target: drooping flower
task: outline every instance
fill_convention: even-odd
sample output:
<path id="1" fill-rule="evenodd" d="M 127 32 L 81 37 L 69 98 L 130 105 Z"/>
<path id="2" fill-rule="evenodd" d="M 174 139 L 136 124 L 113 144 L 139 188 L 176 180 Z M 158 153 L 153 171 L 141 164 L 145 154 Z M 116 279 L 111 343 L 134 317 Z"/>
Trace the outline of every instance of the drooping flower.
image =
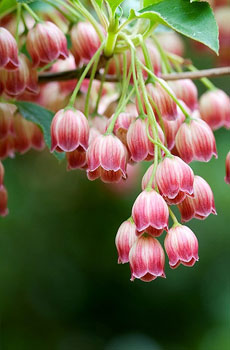
<path id="1" fill-rule="evenodd" d="M 91 23 L 87 22 L 79 22 L 75 25 L 74 25 L 71 31 L 72 51 L 75 58 L 76 63 L 81 60 L 84 62 L 88 62 L 93 56 L 99 48 L 101 44 L 100 39 L 97 33 Z"/>
<path id="2" fill-rule="evenodd" d="M 191 79 L 182 79 L 181 80 L 177 80 L 169 82 L 169 85 L 175 94 L 177 98 L 181 100 L 188 106 L 191 111 L 194 111 L 198 106 L 198 92 L 196 86 Z"/>
<path id="3" fill-rule="evenodd" d="M 158 240 L 150 236 L 143 235 L 136 240 L 131 249 L 129 254 L 129 258 L 131 273 L 131 282 L 136 278 L 146 282 L 150 282 L 158 277 L 165 277 L 164 268 L 165 260 L 165 256 L 164 251 L 161 245 Z"/>
<path id="4" fill-rule="evenodd" d="M 175 268 L 182 264 L 186 266 L 193 266 L 198 259 L 198 241 L 195 235 L 188 226 L 179 225 L 171 228 L 168 232 L 165 239 L 164 246 L 165 244 L 165 249 L 169 258 L 169 263 L 171 268 Z"/>
<path id="5" fill-rule="evenodd" d="M 89 127 L 88 122 L 86 118 L 83 113 L 77 110 L 70 108 L 66 109 L 63 109 L 57 112 L 54 117 L 51 124 L 51 152 L 55 151 L 54 150 L 67 152 L 71 152 L 77 149 L 81 150 L 86 151 L 88 147 L 89 131 Z"/>
<path id="6" fill-rule="evenodd" d="M 37 71 L 33 68 L 31 63 L 28 58 L 24 55 L 20 53 L 19 60 L 19 64 L 18 69 L 11 71 L 2 71 L 2 80 L 4 88 L 5 93 L 11 96 L 16 96 L 22 94 L 25 90 L 31 93 L 37 94 L 39 90 L 37 82 Z"/>
<path id="7" fill-rule="evenodd" d="M 37 23 L 34 28 L 31 29 L 28 34 L 26 44 L 27 49 L 32 59 L 34 66 L 39 66 L 41 67 L 57 59 L 65 59 L 68 57 L 67 40 L 63 32 L 52 22 L 47 21 L 43 23 Z"/>
<path id="8" fill-rule="evenodd" d="M 127 152 L 123 144 L 116 136 L 111 134 L 105 135 L 100 135 L 91 143 L 87 152 L 87 162 L 88 166 L 87 173 L 89 180 L 94 180 L 100 177 L 103 182 L 119 182 L 122 178 L 126 178 Z"/>
<path id="9" fill-rule="evenodd" d="M 176 120 L 177 116 L 177 107 L 176 103 L 172 98 L 158 82 L 156 82 L 155 85 L 149 83 L 146 87 L 149 98 L 149 100 L 155 115 L 158 119 L 158 115 L 156 107 L 157 107 L 162 117 L 167 120 Z M 168 90 L 171 90 L 171 94 L 174 95 L 174 93 L 170 88 L 168 85 Z M 161 82 L 164 86 L 166 84 L 165 81 L 161 80 Z"/>
<path id="10" fill-rule="evenodd" d="M 214 90 L 210 90 L 204 93 L 201 97 L 199 102 L 200 112 L 202 119 L 214 130 L 224 127 L 228 129 L 230 128 L 230 99 L 228 95 L 223 91 L 219 89 Z"/>
<path id="11" fill-rule="evenodd" d="M 176 147 L 179 154 L 182 159 L 187 163 L 189 163 L 194 160 L 202 161 L 206 162 L 210 160 L 214 154 L 217 159 L 217 155 L 215 138 L 211 129 L 202 119 L 194 118 L 188 122 L 184 122 L 180 127 L 176 136 Z"/>
<path id="12" fill-rule="evenodd" d="M 187 197 L 178 205 L 181 215 L 182 222 L 188 221 L 195 217 L 197 219 L 204 219 L 208 217 L 211 213 L 216 215 L 216 212 L 213 193 L 209 185 L 203 178 L 199 176 L 194 176 L 194 198 Z"/>
<path id="13" fill-rule="evenodd" d="M 145 232 L 150 234 L 155 237 L 160 236 L 164 230 L 168 231 L 168 224 L 169 212 L 168 207 L 162 196 L 152 189 L 153 190 L 146 190 L 142 191 L 136 199 L 133 205 L 132 212 L 132 217 L 136 226 L 137 230 L 137 234 L 138 236 Z"/>
<path id="14" fill-rule="evenodd" d="M 137 239 L 136 232 L 136 227 L 132 220 L 125 220 L 121 225 L 118 230 L 115 241 L 118 253 L 118 263 L 122 263 L 123 264 L 129 262 L 129 254 L 130 250 L 134 243 Z"/>
<path id="15" fill-rule="evenodd" d="M 0 27 L 0 68 L 3 68 L 7 70 L 13 70 L 17 69 L 19 65 L 18 56 L 18 50 L 16 41 L 12 35 L 8 30 L 3 27 Z"/>
<path id="16" fill-rule="evenodd" d="M 127 135 L 127 144 L 129 152 L 130 152 L 131 158 L 134 162 L 139 162 L 143 160 L 152 160 L 154 157 L 154 144 L 149 140 L 147 132 L 147 121 L 140 118 L 138 118 L 133 122 L 132 122 L 128 130 Z M 164 136 L 163 132 L 158 124 L 157 125 L 159 137 L 162 143 L 164 143 Z M 152 138 L 153 136 L 152 129 L 149 125 L 149 133 Z"/>
<path id="17" fill-rule="evenodd" d="M 177 204 L 183 201 L 186 196 L 193 196 L 193 189 L 194 175 L 192 170 L 189 165 L 188 165 L 180 158 L 176 156 L 172 157 L 165 157 L 162 162 L 158 165 L 156 173 L 156 183 L 158 187 L 160 193 L 168 204 Z"/>

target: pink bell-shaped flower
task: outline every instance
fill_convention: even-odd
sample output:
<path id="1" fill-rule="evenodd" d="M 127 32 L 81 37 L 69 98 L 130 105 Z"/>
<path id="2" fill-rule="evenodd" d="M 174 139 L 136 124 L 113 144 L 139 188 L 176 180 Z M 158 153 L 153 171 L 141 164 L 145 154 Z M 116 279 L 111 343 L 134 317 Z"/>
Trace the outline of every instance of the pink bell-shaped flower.
<path id="1" fill-rule="evenodd" d="M 185 163 L 182 159 L 176 156 L 171 157 L 165 157 L 162 162 L 158 165 L 155 178 L 159 191 L 168 204 L 177 204 L 181 202 L 187 196 L 193 196 L 193 189 L 194 175 L 192 170 L 189 165 Z"/>
<path id="2" fill-rule="evenodd" d="M 0 27 L 0 68 L 3 68 L 7 70 L 13 70 L 17 69 L 19 65 L 18 56 L 18 50 L 16 41 L 12 35 L 8 30 L 3 27 Z"/>
<path id="3" fill-rule="evenodd" d="M 223 91 L 219 89 L 214 90 L 210 90 L 203 94 L 200 99 L 199 103 L 200 109 L 200 113 L 203 120 L 214 130 L 224 127 L 228 129 L 230 128 L 230 99 L 228 95 Z"/>
<path id="4" fill-rule="evenodd" d="M 122 263 L 123 264 L 129 262 L 129 254 L 130 250 L 134 243 L 137 239 L 136 232 L 136 227 L 133 221 L 131 220 L 125 220 L 121 225 L 118 230 L 115 241 L 116 246 L 118 253 L 118 263 Z"/>
<path id="5" fill-rule="evenodd" d="M 3 71 L 2 76 L 2 80 L 4 88 L 5 93 L 11 96 L 16 96 L 22 94 L 25 90 L 36 95 L 39 91 L 37 81 L 37 71 L 32 66 L 32 64 L 26 56 L 20 53 L 19 60 L 19 65 L 18 69 L 11 71 Z"/>
<path id="6" fill-rule="evenodd" d="M 75 58 L 76 63 L 81 60 L 84 62 L 88 62 L 93 56 L 99 48 L 101 44 L 100 39 L 97 33 L 91 23 L 87 22 L 79 22 L 75 25 L 74 25 L 71 31 L 72 51 Z"/>
<path id="7" fill-rule="evenodd" d="M 140 118 L 137 118 L 130 126 L 127 133 L 127 145 L 131 156 L 131 160 L 135 162 L 139 162 L 143 160 L 152 160 L 154 157 L 154 149 L 155 147 L 153 143 L 149 140 L 147 132 L 147 121 Z M 162 130 L 158 124 L 157 125 L 159 137 L 162 143 L 164 143 L 164 135 Z M 149 133 L 152 138 L 153 136 L 151 127 L 149 126 Z"/>
<path id="8" fill-rule="evenodd" d="M 37 23 L 34 28 L 31 29 L 28 34 L 26 44 L 27 49 L 32 59 L 34 66 L 39 66 L 41 67 L 55 60 L 60 59 L 66 59 L 68 56 L 67 42 L 66 38 L 64 34 L 54 23 L 48 21 L 43 23 Z"/>
<path id="9" fill-rule="evenodd" d="M 127 152 L 122 142 L 114 135 L 109 134 L 107 135 L 100 135 L 91 143 L 87 152 L 87 162 L 88 166 L 87 173 L 89 180 L 94 180 L 100 177 L 103 182 L 119 182 L 122 178 L 126 178 Z"/>
<path id="10" fill-rule="evenodd" d="M 177 98 L 181 100 L 188 106 L 191 111 L 194 111 L 198 106 L 198 92 L 196 86 L 191 79 L 182 79 L 181 80 L 177 80 L 169 82 L 169 85 L 175 94 Z"/>
<path id="11" fill-rule="evenodd" d="M 198 118 L 193 118 L 190 122 L 186 122 L 181 125 L 176 136 L 176 147 L 180 157 L 187 163 L 189 163 L 194 160 L 202 161 L 206 162 L 210 160 L 213 155 L 217 158 L 216 144 L 214 135 L 210 127 L 202 120 Z"/>
<path id="12" fill-rule="evenodd" d="M 182 264 L 186 266 L 193 266 L 198 259 L 198 241 L 195 235 L 188 226 L 179 225 L 171 228 L 168 232 L 165 239 L 164 245 L 169 259 L 169 263 L 171 268 L 175 268 Z"/>
<path id="13" fill-rule="evenodd" d="M 194 176 L 194 183 L 193 187 L 194 191 L 194 195 L 193 198 L 186 197 L 178 206 L 179 210 L 180 210 L 182 222 L 190 221 L 192 218 L 203 219 L 207 218 L 211 213 L 216 215 L 216 211 L 214 201 L 214 197 L 211 189 L 209 185 L 203 178 L 199 176 Z"/>
<path id="14" fill-rule="evenodd" d="M 136 278 L 146 282 L 150 282 L 158 277 L 165 277 L 164 267 L 165 261 L 165 256 L 164 251 L 161 245 L 158 240 L 150 236 L 143 235 L 136 240 L 131 249 L 129 254 L 129 258 L 131 273 L 131 282 Z"/>
<path id="15" fill-rule="evenodd" d="M 153 190 L 146 190 L 142 191 L 136 199 L 133 205 L 132 212 L 132 217 L 136 226 L 137 230 L 137 234 L 138 236 L 145 232 L 150 234 L 155 237 L 160 236 L 164 230 L 168 231 L 168 224 L 169 212 L 168 207 L 165 201 L 162 196 L 152 189 Z"/>
<path id="16" fill-rule="evenodd" d="M 82 149 L 80 150 L 86 151 L 88 147 L 89 131 L 89 125 L 87 120 L 83 113 L 79 111 L 72 108 L 64 109 L 57 112 L 54 117 L 51 124 L 51 153 L 55 150 L 58 151 L 71 152 L 77 149 Z"/>
<path id="17" fill-rule="evenodd" d="M 158 82 L 155 85 L 151 84 L 146 85 L 147 92 L 149 96 L 149 101 L 155 114 L 156 118 L 158 118 L 158 114 L 156 109 L 155 106 L 156 105 L 162 117 L 167 120 L 176 120 L 177 116 L 177 106 L 175 102 L 172 98 Z M 162 79 L 162 84 L 167 84 Z M 175 93 L 171 90 L 172 96 Z M 168 90 L 170 90 L 170 88 L 168 85 Z"/>

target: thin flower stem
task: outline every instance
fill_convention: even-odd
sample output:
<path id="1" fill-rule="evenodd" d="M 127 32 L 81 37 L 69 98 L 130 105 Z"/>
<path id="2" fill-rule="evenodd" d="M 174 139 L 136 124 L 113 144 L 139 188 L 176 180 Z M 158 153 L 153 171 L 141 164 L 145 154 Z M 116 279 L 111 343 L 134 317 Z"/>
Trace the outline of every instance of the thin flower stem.
<path id="1" fill-rule="evenodd" d="M 161 128 L 165 136 L 165 140 L 166 139 L 165 128 L 162 116 L 158 107 L 154 100 L 153 100 L 151 96 L 148 95 L 148 97 L 151 103 L 154 107 L 156 111 L 157 115 L 158 116 Z"/>
<path id="2" fill-rule="evenodd" d="M 108 71 L 109 65 L 109 61 L 107 61 L 105 67 L 102 77 L 99 90 L 97 99 L 96 106 L 94 111 L 95 115 L 98 111 L 98 109 L 100 101 L 102 94 L 103 88 L 105 81 L 106 76 Z"/>
<path id="3" fill-rule="evenodd" d="M 173 226 L 179 226 L 180 224 L 177 219 L 171 208 L 169 206 L 169 212 L 174 224 Z"/>
<path id="4" fill-rule="evenodd" d="M 106 134 L 110 134 L 112 133 L 117 119 L 119 115 L 122 111 L 124 107 L 127 104 L 135 89 L 134 86 L 127 98 L 125 98 L 126 93 L 128 88 L 132 72 L 132 68 L 130 68 L 128 75 L 128 76 L 126 79 L 127 74 L 127 62 L 125 59 L 124 64 L 126 67 L 126 69 L 123 70 L 123 87 L 121 96 L 119 104 L 115 113 L 113 117 L 111 122 L 108 127 L 107 130 Z M 125 74 L 124 72 L 125 70 Z M 126 80 L 127 78 L 127 82 Z"/>
<path id="5" fill-rule="evenodd" d="M 70 98 L 68 106 L 73 108 L 75 100 L 78 92 L 82 83 L 90 69 L 93 63 L 100 55 L 104 47 L 104 42 L 103 42 L 100 47 L 96 52 L 89 62 L 81 75 L 80 79 L 79 79 L 77 84 L 73 92 L 71 97 Z"/>
<path id="6" fill-rule="evenodd" d="M 69 14 L 68 14 L 61 9 L 59 5 L 58 7 L 57 3 L 56 5 L 54 1 L 48 0 L 43 0 L 43 1 L 57 10 L 70 22 L 76 22 L 76 18 L 75 18 L 76 16 L 73 17 L 73 16 Z M 72 12 L 70 13 L 72 14 Z"/>
<path id="7" fill-rule="evenodd" d="M 140 60 L 139 62 L 140 64 L 153 79 L 154 81 L 158 82 L 161 86 L 169 95 L 171 97 L 181 110 L 185 116 L 187 120 L 190 120 L 191 118 L 189 114 L 180 102 L 172 92 L 170 88 L 169 88 L 167 83 L 161 79 L 159 78 L 146 67 L 145 66 Z"/>
<path id="8" fill-rule="evenodd" d="M 119 115 L 122 111 L 124 107 L 125 106 L 126 106 L 133 94 L 135 90 L 134 86 L 132 89 L 125 100 L 124 101 L 122 105 L 120 107 L 115 113 L 113 118 L 107 129 L 106 133 L 107 134 L 105 135 L 110 134 L 112 133 L 117 119 Z"/>
<path id="9" fill-rule="evenodd" d="M 109 23 L 107 18 L 103 11 L 101 10 L 95 0 L 91 0 L 91 2 L 96 13 L 100 21 L 103 26 L 103 27 L 107 29 L 109 25 Z"/>
<path id="10" fill-rule="evenodd" d="M 62 6 L 70 12 L 73 16 L 77 18 L 84 19 L 84 17 L 72 7 L 72 3 L 71 6 L 64 1 L 62 0 L 55 0 L 55 2 L 61 6 Z"/>
<path id="11" fill-rule="evenodd" d="M 167 55 L 161 45 L 156 36 L 153 33 L 152 38 L 160 54 L 162 60 L 164 64 L 164 68 L 163 73 L 170 73 L 172 71 L 172 67 L 171 66 L 168 58 Z"/>
<path id="12" fill-rule="evenodd" d="M 40 18 L 39 18 L 35 12 L 30 8 L 30 6 L 25 3 L 23 3 L 23 5 L 24 7 L 31 16 L 33 19 L 34 17 L 35 22 L 41 22 Z"/>
<path id="13" fill-rule="evenodd" d="M 16 27 L 16 34 L 15 36 L 16 40 L 18 46 L 19 44 L 19 26 L 21 18 L 21 3 L 17 3 L 17 12 Z"/>
<path id="14" fill-rule="evenodd" d="M 123 34 L 124 39 L 127 41 L 128 45 L 130 45 L 131 55 L 131 64 L 132 68 L 133 78 L 136 94 L 139 110 L 141 115 L 145 115 L 143 107 L 141 100 L 140 92 L 139 91 L 137 78 L 136 73 L 136 69 L 135 65 L 136 61 L 136 53 L 135 48 L 132 42 L 129 38 L 129 37 Z"/>
<path id="15" fill-rule="evenodd" d="M 139 61 L 137 58 L 136 63 L 137 67 L 138 79 L 140 82 L 141 89 L 142 91 L 143 97 L 147 112 L 148 118 L 149 123 L 152 128 L 152 129 L 154 140 L 158 141 L 157 123 L 153 111 L 149 102 L 145 85 L 142 73 L 141 67 L 139 63 Z M 159 145 L 155 144 L 154 149 L 154 162 L 153 171 L 147 186 L 145 190 L 151 190 L 158 164 L 158 146 Z"/>
<path id="16" fill-rule="evenodd" d="M 152 71 L 153 69 L 152 70 L 152 65 L 148 51 L 145 43 L 142 36 L 140 35 L 138 35 L 139 42 L 141 46 L 145 60 L 146 65 L 149 70 Z"/>
<path id="17" fill-rule="evenodd" d="M 173 157 L 170 151 L 160 142 L 153 139 L 150 134 L 149 131 L 148 126 L 147 128 L 147 134 L 150 141 L 156 145 L 157 145 L 165 152 L 166 156 L 171 158 L 172 157 Z M 148 121 L 148 125 L 149 127 L 149 123 Z"/>
<path id="18" fill-rule="evenodd" d="M 126 26 L 134 20 L 135 19 L 129 19 L 129 18 L 123 22 L 119 27 L 117 31 L 118 32 L 122 31 Z"/>
<path id="19" fill-rule="evenodd" d="M 89 107 L 90 95 L 94 78 L 96 73 L 100 56 L 97 56 L 97 57 L 94 62 L 90 78 L 88 89 L 86 97 L 85 106 L 85 110 L 84 110 L 86 118 L 88 118 L 89 114 Z"/>

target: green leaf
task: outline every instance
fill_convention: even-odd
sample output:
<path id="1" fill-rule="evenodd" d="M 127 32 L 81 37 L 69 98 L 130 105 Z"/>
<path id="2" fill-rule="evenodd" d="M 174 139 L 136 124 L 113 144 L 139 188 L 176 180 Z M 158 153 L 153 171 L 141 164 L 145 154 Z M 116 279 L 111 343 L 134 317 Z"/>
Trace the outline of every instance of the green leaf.
<path id="1" fill-rule="evenodd" d="M 164 0 L 159 3 L 147 7 L 139 11 L 130 10 L 130 18 L 147 18 L 154 22 L 166 25 L 178 32 L 190 38 L 200 42 L 211 48 L 213 50 L 218 54 L 219 47 L 218 34 L 218 28 L 212 11 L 209 4 L 205 2 L 197 2 L 190 3 L 190 0 Z"/>
<path id="2" fill-rule="evenodd" d="M 124 0 L 106 0 L 106 1 L 109 5 L 113 14 L 114 14 L 117 8 Z"/>
<path id="3" fill-rule="evenodd" d="M 156 4 L 164 0 L 144 0 L 143 3 L 144 8 L 145 7 Z"/>
<path id="4" fill-rule="evenodd" d="M 0 3 L 0 18 L 6 15 L 15 9 L 16 9 L 16 0 L 2 0 Z"/>
<path id="5" fill-rule="evenodd" d="M 53 119 L 54 113 L 36 104 L 29 102 L 20 101 L 16 101 L 15 104 L 16 105 L 18 109 L 20 114 L 26 119 L 40 126 L 43 132 L 45 142 L 47 145 L 50 150 L 51 144 L 50 128 L 52 119 Z M 64 159 L 65 155 L 66 154 L 62 153 L 54 152 L 54 155 L 60 160 Z"/>

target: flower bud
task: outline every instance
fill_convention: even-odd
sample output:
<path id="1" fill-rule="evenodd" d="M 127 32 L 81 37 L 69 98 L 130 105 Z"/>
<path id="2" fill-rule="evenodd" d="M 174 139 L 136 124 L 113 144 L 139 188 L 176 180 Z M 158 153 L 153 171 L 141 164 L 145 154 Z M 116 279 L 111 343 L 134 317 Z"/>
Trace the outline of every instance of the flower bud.
<path id="1" fill-rule="evenodd" d="M 9 31 L 2 27 L 0 27 L 0 68 L 3 68 L 7 70 L 12 70 L 17 69 L 19 65 L 18 56 L 18 50 L 16 41 Z"/>
<path id="2" fill-rule="evenodd" d="M 1 186 L 0 189 L 0 216 L 1 216 L 5 217 L 4 216 L 8 215 L 8 211 L 9 213 L 7 206 L 8 198 L 8 194 L 6 188 L 3 186 Z"/>
<path id="3" fill-rule="evenodd" d="M 134 122 L 135 117 L 129 113 L 123 112 L 124 113 L 120 113 L 115 123 L 113 131 L 116 136 L 126 145 L 127 145 L 127 132 L 133 120 Z M 112 120 L 114 115 L 112 115 L 107 121 L 107 125 L 108 127 Z"/>
<path id="4" fill-rule="evenodd" d="M 186 195 L 191 196 L 193 193 L 193 189 L 194 175 L 192 169 L 182 160 L 178 157 L 175 156 L 171 157 L 165 157 L 162 162 L 158 165 L 156 173 L 156 183 L 158 187 L 160 193 L 168 204 L 177 204 L 181 202 L 186 196 Z"/>
<path id="5" fill-rule="evenodd" d="M 214 201 L 214 197 L 211 189 L 209 185 L 203 178 L 199 176 L 194 176 L 194 197 L 192 198 L 186 197 L 183 202 L 178 205 L 181 215 L 181 219 L 183 223 L 192 219 L 192 218 L 203 219 L 207 218 L 211 213 L 216 214 L 216 211 Z"/>
<path id="6" fill-rule="evenodd" d="M 169 82 L 169 85 L 175 94 L 177 98 L 181 100 L 188 106 L 191 111 L 194 111 L 198 106 L 198 93 L 196 85 L 194 84 L 192 80 L 188 79 L 180 79 L 182 80 L 177 80 Z"/>
<path id="7" fill-rule="evenodd" d="M 165 239 L 164 245 L 169 259 L 169 263 L 171 268 L 175 268 L 182 264 L 186 266 L 193 266 L 198 259 L 198 241 L 195 235 L 188 226 L 179 225 L 171 228 L 168 232 Z"/>
<path id="8" fill-rule="evenodd" d="M 69 108 L 70 109 L 63 109 L 57 112 L 54 117 L 51 124 L 51 152 L 56 151 L 72 152 L 78 148 L 86 151 L 88 147 L 89 131 L 89 127 L 88 122 L 84 114 L 77 110 Z"/>
<path id="9" fill-rule="evenodd" d="M 37 23 L 34 28 L 31 29 L 28 34 L 26 44 L 27 49 L 33 61 L 33 65 L 41 67 L 57 59 L 66 59 L 68 56 L 67 42 L 66 38 L 64 34 L 54 23 L 48 21 L 43 23 Z"/>
<path id="10" fill-rule="evenodd" d="M 157 111 L 155 107 L 155 104 L 158 109 L 162 117 L 167 120 L 176 120 L 177 116 L 177 106 L 173 99 L 172 99 L 162 86 L 157 82 L 156 81 L 155 85 L 149 83 L 146 87 L 149 98 L 149 100 L 155 115 L 157 119 L 158 117 Z M 166 85 L 166 82 L 162 80 L 161 79 L 162 84 Z M 171 93 L 174 95 L 173 91 L 171 89 Z M 170 91 L 170 87 L 166 87 L 169 89 Z"/>
<path id="11" fill-rule="evenodd" d="M 187 123 L 183 123 L 180 127 L 176 136 L 176 147 L 179 154 L 182 159 L 187 163 L 189 163 L 194 160 L 202 161 L 206 162 L 210 160 L 214 154 L 217 159 L 217 155 L 215 138 L 211 129 L 203 120 L 196 118 Z"/>
<path id="12" fill-rule="evenodd" d="M 12 96 L 20 95 L 21 94 L 26 90 L 32 93 L 38 93 L 37 76 L 37 70 L 32 68 L 32 64 L 26 56 L 22 54 L 20 54 L 19 59 L 19 66 L 17 70 L 11 71 L 5 71 L 3 72 L 3 76 L 4 92 L 9 95 Z"/>
<path id="13" fill-rule="evenodd" d="M 226 157 L 226 173 L 225 182 L 228 184 L 230 184 L 230 151 L 229 151 Z"/>
<path id="14" fill-rule="evenodd" d="M 71 31 L 71 40 L 73 48 L 72 52 L 76 60 L 76 53 L 77 55 L 77 60 L 79 60 L 79 58 L 85 62 L 88 62 L 93 56 L 99 48 L 101 44 L 100 39 L 97 33 L 91 23 L 87 22 L 79 22 L 75 25 L 74 25 Z"/>
<path id="15" fill-rule="evenodd" d="M 133 245 L 131 249 L 129 254 L 129 258 L 131 273 L 131 282 L 136 278 L 143 280 L 141 281 L 149 282 L 159 277 L 165 277 L 164 269 L 165 259 L 164 251 L 161 245 L 158 240 L 150 236 L 145 236 L 145 235 L 138 238 Z"/>
<path id="16" fill-rule="evenodd" d="M 163 230 L 168 230 L 168 224 L 169 212 L 168 207 L 166 203 L 160 194 L 159 194 L 154 190 L 143 190 L 136 199 L 133 205 L 132 212 L 132 216 L 137 229 L 137 234 L 138 236 L 145 232 L 150 234 L 155 237 L 160 236 Z"/>
<path id="17" fill-rule="evenodd" d="M 126 179 L 126 174 L 127 152 L 125 147 L 119 139 L 115 135 L 109 134 L 111 135 L 100 135 L 91 143 L 87 152 L 87 162 L 88 166 L 87 175 L 90 180 L 94 180 L 100 177 L 102 181 L 106 183 L 111 182 L 119 182 L 122 177 Z"/>
<path id="18" fill-rule="evenodd" d="M 131 155 L 131 159 L 135 162 L 139 162 L 143 160 L 152 160 L 154 157 L 154 145 L 149 139 L 147 133 L 147 121 L 146 119 L 144 120 L 140 118 L 137 118 L 130 126 L 127 133 L 127 141 L 128 149 Z M 159 125 L 157 125 L 158 129 L 158 132 L 160 140 L 164 143 L 164 135 Z M 149 133 L 152 138 L 153 136 L 152 129 L 149 125 Z"/>
<path id="19" fill-rule="evenodd" d="M 136 232 L 136 227 L 134 223 L 130 220 L 125 220 L 121 225 L 118 230 L 115 241 L 116 246 L 118 253 L 118 263 L 122 263 L 123 264 L 129 262 L 129 254 L 130 250 L 134 243 L 137 239 Z"/>
<path id="20" fill-rule="evenodd" d="M 226 93 L 219 89 L 215 89 L 217 90 L 212 90 L 208 91 L 202 95 L 199 102 L 200 108 L 200 113 L 203 120 L 214 130 L 221 128 L 221 127 L 230 128 L 230 99 Z"/>

